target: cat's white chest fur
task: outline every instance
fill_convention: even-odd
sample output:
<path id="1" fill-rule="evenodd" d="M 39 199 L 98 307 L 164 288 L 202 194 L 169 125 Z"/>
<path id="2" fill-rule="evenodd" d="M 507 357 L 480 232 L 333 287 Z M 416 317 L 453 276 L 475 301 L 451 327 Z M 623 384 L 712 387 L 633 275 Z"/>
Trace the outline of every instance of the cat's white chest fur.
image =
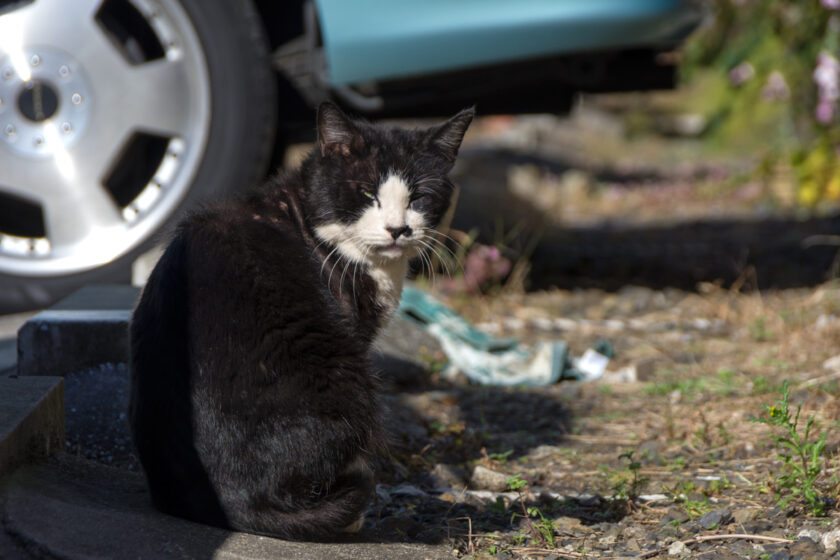
<path id="1" fill-rule="evenodd" d="M 377 265 L 373 265 L 369 268 L 368 273 L 376 284 L 377 291 L 376 298 L 377 302 L 383 310 L 386 318 L 391 316 L 397 308 L 399 303 L 403 286 L 407 271 L 407 259 L 400 259 Z"/>

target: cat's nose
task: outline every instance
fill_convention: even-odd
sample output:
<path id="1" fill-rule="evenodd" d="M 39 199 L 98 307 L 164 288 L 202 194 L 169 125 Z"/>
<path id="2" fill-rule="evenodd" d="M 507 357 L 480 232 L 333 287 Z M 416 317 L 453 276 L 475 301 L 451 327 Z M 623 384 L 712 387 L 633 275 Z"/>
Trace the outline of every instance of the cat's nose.
<path id="1" fill-rule="evenodd" d="M 412 230 L 408 225 L 404 225 L 399 227 L 392 227 L 386 226 L 385 228 L 390 234 L 394 240 L 396 240 L 403 235 L 407 237 L 412 234 Z"/>

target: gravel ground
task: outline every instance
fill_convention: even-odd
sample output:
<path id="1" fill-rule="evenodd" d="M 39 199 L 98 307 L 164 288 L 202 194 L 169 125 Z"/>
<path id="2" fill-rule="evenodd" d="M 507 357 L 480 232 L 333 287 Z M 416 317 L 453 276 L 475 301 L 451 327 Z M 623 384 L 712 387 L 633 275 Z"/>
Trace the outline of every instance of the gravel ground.
<path id="1" fill-rule="evenodd" d="M 610 340 L 616 353 L 603 380 L 596 382 L 566 382 L 540 389 L 493 389 L 445 382 L 433 374 L 425 387 L 388 397 L 393 411 L 406 429 L 395 436 L 393 464 L 380 487 L 381 500 L 374 512 L 387 527 L 396 526 L 410 538 L 430 539 L 430 525 L 454 540 L 462 554 L 499 557 L 634 558 L 678 557 L 775 559 L 840 557 L 833 542 L 840 536 L 835 472 L 840 435 L 835 431 L 838 360 L 832 360 L 840 327 L 832 318 L 840 293 L 834 283 L 814 288 L 748 295 L 720 289 L 704 294 L 636 288 L 619 293 L 555 291 L 461 303 L 463 310 L 504 334 L 531 341 L 564 338 L 577 355 L 598 340 Z M 802 418 L 814 418 L 828 434 L 815 482 L 827 505 L 826 516 L 815 516 L 796 498 L 779 508 L 776 494 L 789 495 L 779 478 L 786 471 L 772 443 L 773 428 L 749 421 L 777 399 L 782 379 L 791 381 L 791 403 L 802 406 Z M 528 483 L 517 493 L 507 489 L 509 479 L 517 475 Z M 562 323 L 549 321 L 562 308 Z"/>

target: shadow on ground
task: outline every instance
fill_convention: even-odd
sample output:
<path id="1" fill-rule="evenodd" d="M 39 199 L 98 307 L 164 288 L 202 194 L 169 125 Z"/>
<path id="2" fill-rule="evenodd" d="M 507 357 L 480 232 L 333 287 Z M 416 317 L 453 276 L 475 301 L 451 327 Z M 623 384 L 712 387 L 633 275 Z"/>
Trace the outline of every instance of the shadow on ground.
<path id="1" fill-rule="evenodd" d="M 617 520 L 626 515 L 625 504 L 618 502 L 609 503 L 596 497 L 584 502 L 570 499 L 558 499 L 557 495 L 541 490 L 535 481 L 530 481 L 529 492 L 521 496 L 508 490 L 463 492 L 468 487 L 469 469 L 476 464 L 501 466 L 505 472 L 515 472 L 518 461 L 542 446 L 547 454 L 556 451 L 572 428 L 572 419 L 561 386 L 535 389 L 513 389 L 459 385 L 417 387 L 413 392 L 391 394 L 386 397 L 389 428 L 392 434 L 391 457 L 380 470 L 380 476 L 392 491 L 373 507 L 372 533 L 381 538 L 430 543 L 436 543 L 446 539 L 496 531 L 527 530 L 521 499 L 527 507 L 536 506 L 548 517 L 576 517 L 586 524 Z"/>
<path id="2" fill-rule="evenodd" d="M 507 230 L 521 226 L 519 245 L 524 248 L 532 238 L 538 241 L 530 259 L 531 267 L 528 288 L 536 290 L 550 288 L 594 288 L 617 290 L 628 285 L 646 286 L 655 289 L 670 287 L 694 291 L 700 282 L 719 282 L 726 286 L 736 285 L 746 289 L 791 288 L 817 285 L 836 275 L 839 260 L 836 240 L 824 237 L 840 235 L 840 215 L 807 218 L 779 217 L 707 220 L 652 226 L 640 226 L 611 222 L 588 227 L 561 227 L 527 200 L 518 197 L 507 190 L 507 173 L 510 166 L 529 162 L 558 174 L 572 166 L 561 160 L 522 155 L 512 151 L 479 149 L 466 152 L 456 178 L 462 187 L 452 227 L 464 231 L 478 230 L 481 242 L 492 243 L 498 237 L 500 228 Z M 648 173 L 622 173 L 594 170 L 595 179 L 630 185 L 650 180 L 667 181 L 667 177 Z"/>

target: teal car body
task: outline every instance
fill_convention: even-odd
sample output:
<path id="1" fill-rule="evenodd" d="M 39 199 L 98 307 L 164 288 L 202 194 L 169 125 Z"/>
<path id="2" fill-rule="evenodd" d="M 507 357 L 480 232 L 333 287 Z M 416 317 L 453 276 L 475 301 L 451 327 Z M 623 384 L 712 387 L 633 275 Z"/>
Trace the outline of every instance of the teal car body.
<path id="1" fill-rule="evenodd" d="M 677 45 L 701 21 L 702 13 L 697 2 L 684 0 L 424 0 L 315 0 L 326 59 L 329 82 L 336 86 L 383 80 L 389 80 L 559 55 L 615 49 L 643 47 L 653 48 Z"/>

